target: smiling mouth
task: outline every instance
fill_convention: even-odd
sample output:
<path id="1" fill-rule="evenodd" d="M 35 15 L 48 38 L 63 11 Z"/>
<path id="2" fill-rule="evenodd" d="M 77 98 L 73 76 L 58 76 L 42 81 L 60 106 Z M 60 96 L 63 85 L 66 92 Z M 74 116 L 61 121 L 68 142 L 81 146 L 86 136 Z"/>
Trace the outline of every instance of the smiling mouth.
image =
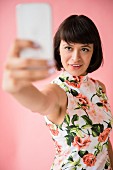
<path id="1" fill-rule="evenodd" d="M 74 70 L 78 70 L 81 69 L 82 65 L 83 64 L 69 64 L 70 68 L 70 69 L 74 71 Z"/>
<path id="2" fill-rule="evenodd" d="M 79 68 L 83 65 L 81 64 L 68 64 L 71 66 L 77 68 Z"/>

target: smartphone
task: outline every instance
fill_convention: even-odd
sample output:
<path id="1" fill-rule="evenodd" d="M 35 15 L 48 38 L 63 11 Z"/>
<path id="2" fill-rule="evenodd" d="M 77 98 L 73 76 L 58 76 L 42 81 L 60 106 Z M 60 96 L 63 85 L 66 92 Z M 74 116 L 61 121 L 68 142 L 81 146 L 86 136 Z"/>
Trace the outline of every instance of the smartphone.
<path id="1" fill-rule="evenodd" d="M 17 34 L 17 38 L 21 39 L 30 40 L 31 40 L 38 45 L 39 45 L 39 48 L 37 49 L 27 48 L 21 51 L 21 52 L 20 56 L 26 58 L 44 59 L 51 60 L 53 59 L 53 49 L 52 30 L 52 11 L 51 6 L 47 3 L 25 3 L 21 4 L 18 4 L 16 7 L 16 16 Z"/>

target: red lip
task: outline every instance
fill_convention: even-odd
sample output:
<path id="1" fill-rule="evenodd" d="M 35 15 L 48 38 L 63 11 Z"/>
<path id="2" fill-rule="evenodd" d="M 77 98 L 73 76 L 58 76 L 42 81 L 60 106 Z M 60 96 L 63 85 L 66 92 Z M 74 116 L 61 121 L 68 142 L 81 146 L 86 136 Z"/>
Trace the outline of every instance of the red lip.
<path id="1" fill-rule="evenodd" d="M 70 65 L 72 69 L 78 69 L 83 65 L 81 64 L 68 64 Z"/>
<path id="2" fill-rule="evenodd" d="M 81 64 L 68 64 L 74 67 L 77 67 L 78 65 L 78 67 L 83 65 Z"/>

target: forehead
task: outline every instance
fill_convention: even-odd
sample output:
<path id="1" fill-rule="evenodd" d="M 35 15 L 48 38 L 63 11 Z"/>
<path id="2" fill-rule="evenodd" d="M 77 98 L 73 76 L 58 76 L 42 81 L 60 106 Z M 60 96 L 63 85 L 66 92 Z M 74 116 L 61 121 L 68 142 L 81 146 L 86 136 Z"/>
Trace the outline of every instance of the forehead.
<path id="1" fill-rule="evenodd" d="M 93 48 L 93 43 L 67 43 L 66 41 L 62 40 L 61 39 L 60 45 L 63 46 L 67 45 L 72 46 L 81 46 L 79 47 L 83 46 L 86 47 Z"/>

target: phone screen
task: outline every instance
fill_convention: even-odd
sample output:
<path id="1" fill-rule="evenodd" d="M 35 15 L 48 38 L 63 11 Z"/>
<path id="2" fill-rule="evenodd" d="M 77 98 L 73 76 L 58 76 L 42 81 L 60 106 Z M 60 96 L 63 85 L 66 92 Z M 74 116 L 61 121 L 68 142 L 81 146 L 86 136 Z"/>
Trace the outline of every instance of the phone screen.
<path id="1" fill-rule="evenodd" d="M 22 39 L 31 40 L 38 44 L 40 48 L 36 50 L 30 48 L 24 49 L 21 53 L 21 57 L 30 57 L 40 59 L 38 58 L 45 59 L 53 59 L 53 49 L 52 30 L 52 13 L 51 6 L 47 3 L 26 3 L 24 4 L 20 4 L 16 6 L 16 12 L 17 30 L 17 38 Z"/>

